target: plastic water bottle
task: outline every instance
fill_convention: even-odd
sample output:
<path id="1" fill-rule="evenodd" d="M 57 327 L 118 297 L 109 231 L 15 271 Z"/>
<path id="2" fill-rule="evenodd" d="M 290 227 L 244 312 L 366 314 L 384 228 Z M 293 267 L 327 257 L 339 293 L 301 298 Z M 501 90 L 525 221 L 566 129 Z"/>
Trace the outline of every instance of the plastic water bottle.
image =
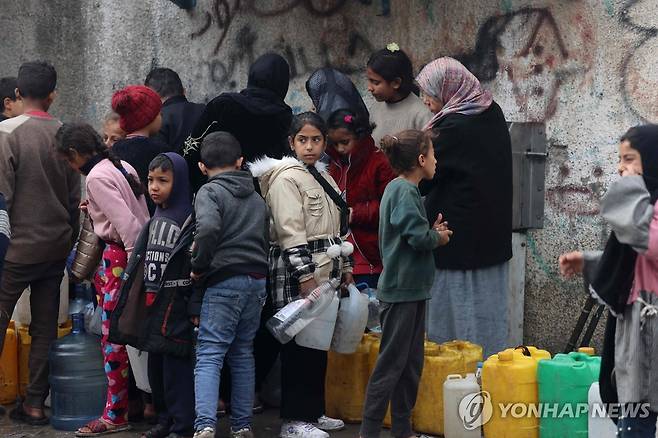
<path id="1" fill-rule="evenodd" d="M 50 362 L 50 375 L 52 415 L 51 424 L 55 429 L 72 431 L 97 418 L 102 414 L 106 399 L 107 379 L 105 374 L 99 338 L 84 332 L 84 315 L 80 313 L 72 314 L 73 328 L 71 334 L 59 339 L 51 344 L 49 356 Z"/>
<path id="2" fill-rule="evenodd" d="M 283 344 L 287 343 L 292 339 L 314 319 L 322 313 L 326 307 L 330 305 L 334 298 L 336 289 L 340 284 L 339 279 L 335 278 L 321 284 L 306 297 L 292 302 L 287 305 L 278 312 L 268 321 L 266 325 L 268 329 L 277 340 Z"/>

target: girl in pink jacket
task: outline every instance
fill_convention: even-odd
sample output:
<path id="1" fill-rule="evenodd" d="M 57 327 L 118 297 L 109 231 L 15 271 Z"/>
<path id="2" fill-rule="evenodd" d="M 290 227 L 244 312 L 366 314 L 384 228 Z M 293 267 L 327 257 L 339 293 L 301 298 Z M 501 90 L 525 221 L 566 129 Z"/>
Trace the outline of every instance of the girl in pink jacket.
<path id="1" fill-rule="evenodd" d="M 56 134 L 57 151 L 69 164 L 72 168 L 86 176 L 86 209 L 92 222 L 94 231 L 105 243 L 100 274 L 100 295 L 99 304 L 103 309 L 101 346 L 108 380 L 107 402 L 102 417 L 89 423 L 77 431 L 76 436 L 89 436 L 129 429 L 128 420 L 128 356 L 125 346 L 112 344 L 107 341 L 109 330 L 109 314 L 116 305 L 122 275 L 139 233 L 149 217 L 143 188 L 134 169 L 127 163 L 115 158 L 92 127 L 86 124 L 64 124 Z"/>

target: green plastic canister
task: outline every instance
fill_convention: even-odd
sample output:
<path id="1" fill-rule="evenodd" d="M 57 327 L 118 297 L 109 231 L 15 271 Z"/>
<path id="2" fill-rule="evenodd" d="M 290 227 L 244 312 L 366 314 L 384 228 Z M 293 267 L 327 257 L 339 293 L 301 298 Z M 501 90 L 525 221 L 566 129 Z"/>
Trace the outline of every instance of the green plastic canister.
<path id="1" fill-rule="evenodd" d="M 588 391 L 593 382 L 598 381 L 600 369 L 600 357 L 590 355 L 580 352 L 572 352 L 568 354 L 558 354 L 551 360 L 539 361 L 537 373 L 539 399 L 541 408 L 540 417 L 540 438 L 588 438 Z"/>

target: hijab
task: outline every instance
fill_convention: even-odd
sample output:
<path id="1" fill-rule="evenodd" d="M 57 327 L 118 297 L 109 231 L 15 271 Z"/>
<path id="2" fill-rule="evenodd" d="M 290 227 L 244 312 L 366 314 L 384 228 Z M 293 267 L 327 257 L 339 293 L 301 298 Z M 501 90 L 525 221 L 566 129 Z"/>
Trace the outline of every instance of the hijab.
<path id="1" fill-rule="evenodd" d="M 458 61 L 449 57 L 442 57 L 431 62 L 423 68 L 416 79 L 421 90 L 426 94 L 442 102 L 444 107 L 427 123 L 424 129 L 429 130 L 439 121 L 447 115 L 456 113 L 467 115 L 475 115 L 483 112 L 491 106 L 493 99 L 490 91 L 483 89 L 478 79 L 465 67 Z"/>
<path id="2" fill-rule="evenodd" d="M 326 121 L 334 111 L 342 109 L 350 110 L 357 115 L 369 120 L 369 113 L 365 104 L 360 94 L 348 76 L 333 68 L 326 67 L 314 71 L 306 82 L 306 90 L 314 105 L 315 111 Z"/>
<path id="3" fill-rule="evenodd" d="M 286 60 L 278 54 L 269 53 L 259 57 L 250 67 L 247 87 L 238 93 L 229 93 L 232 98 L 249 112 L 256 115 L 266 115 L 282 113 L 292 114 L 292 110 L 284 101 L 288 90 L 290 78 L 290 68 Z"/>
<path id="4" fill-rule="evenodd" d="M 176 222 L 181 228 L 185 221 L 192 213 L 193 209 L 187 163 L 183 157 L 176 153 L 171 152 L 162 154 L 170 160 L 173 166 L 173 184 L 170 196 L 166 203 L 166 209 L 158 205 L 153 217 L 166 217 Z"/>

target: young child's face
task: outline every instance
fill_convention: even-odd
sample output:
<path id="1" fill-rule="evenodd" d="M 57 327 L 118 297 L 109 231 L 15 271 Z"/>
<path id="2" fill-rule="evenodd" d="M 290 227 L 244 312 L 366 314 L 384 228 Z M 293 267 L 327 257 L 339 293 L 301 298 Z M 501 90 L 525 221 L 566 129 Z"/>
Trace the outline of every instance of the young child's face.
<path id="1" fill-rule="evenodd" d="M 388 81 L 383 77 L 375 72 L 371 68 L 367 68 L 366 74 L 368 82 L 368 90 L 378 102 L 386 102 L 395 100 L 398 95 L 398 93 L 401 83 L 401 81 L 397 79 L 393 81 Z"/>
<path id="2" fill-rule="evenodd" d="M 173 186 L 174 175 L 172 170 L 162 170 L 162 168 L 158 168 L 149 171 L 148 178 L 148 188 L 149 194 L 154 203 L 159 206 L 164 206 L 169 198 L 170 197 Z"/>
<path id="3" fill-rule="evenodd" d="M 643 171 L 640 152 L 633 148 L 628 140 L 625 140 L 619 144 L 619 157 L 618 172 L 620 176 L 642 175 Z"/>
<path id="4" fill-rule="evenodd" d="M 108 120 L 103 127 L 103 141 L 108 147 L 112 147 L 116 142 L 124 138 L 125 138 L 126 134 L 120 127 L 118 120 Z"/>
<path id="5" fill-rule="evenodd" d="M 341 128 L 337 129 L 332 129 L 328 131 L 328 139 L 329 143 L 336 149 L 336 151 L 342 155 L 347 155 L 351 154 L 358 143 L 357 137 L 351 132 L 345 128 Z"/>
<path id="6" fill-rule="evenodd" d="M 314 165 L 320 158 L 325 148 L 325 138 L 319 129 L 309 124 L 307 124 L 290 139 L 291 148 L 298 159 L 308 165 Z"/>
<path id="7" fill-rule="evenodd" d="M 422 173 L 423 179 L 427 180 L 431 180 L 434 176 L 436 172 L 436 167 L 437 161 L 435 157 L 434 150 L 431 140 L 430 142 L 427 154 L 419 156 L 419 163 Z"/>

